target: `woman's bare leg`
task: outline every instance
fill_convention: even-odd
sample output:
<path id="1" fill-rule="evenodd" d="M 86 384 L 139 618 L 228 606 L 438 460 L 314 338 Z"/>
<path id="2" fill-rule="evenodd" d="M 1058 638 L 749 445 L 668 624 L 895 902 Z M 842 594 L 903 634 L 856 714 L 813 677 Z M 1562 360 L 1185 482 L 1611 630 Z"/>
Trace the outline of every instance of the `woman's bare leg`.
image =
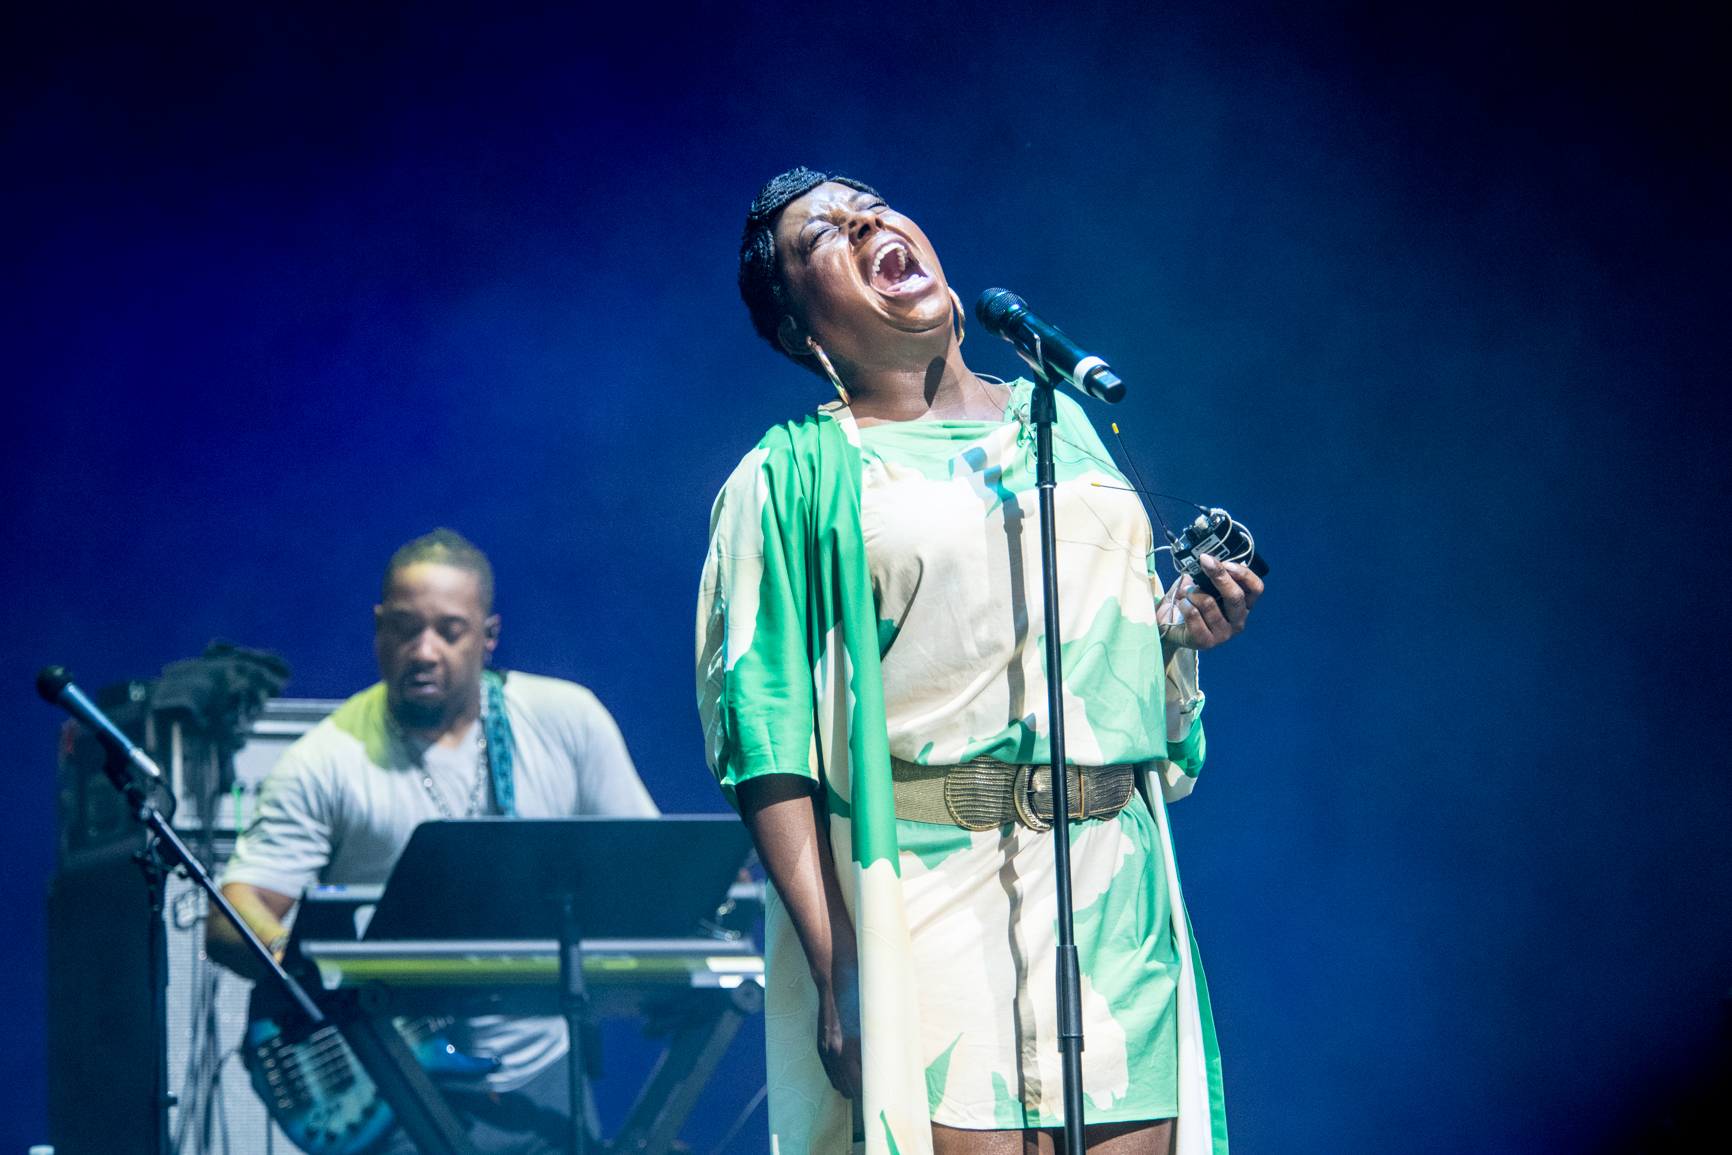
<path id="1" fill-rule="evenodd" d="M 1024 1155 L 1024 1132 L 1019 1130 L 967 1130 L 932 1124 L 934 1155 Z"/>
<path id="2" fill-rule="evenodd" d="M 1063 1149 L 1062 1132 L 1035 1130 L 967 1130 L 932 1124 L 934 1155 L 1053 1155 Z M 1085 1130 L 1085 1144 L 1091 1155 L 1169 1155 L 1172 1143 L 1173 1119 L 1090 1125 Z"/>
<path id="3" fill-rule="evenodd" d="M 1085 1146 L 1092 1155 L 1170 1155 L 1174 1128 L 1172 1119 L 1151 1121 L 1138 1121 L 1085 1127 Z M 1063 1151 L 1063 1132 L 1039 1132 L 1050 1147 L 1043 1146 L 1040 1151 Z"/>

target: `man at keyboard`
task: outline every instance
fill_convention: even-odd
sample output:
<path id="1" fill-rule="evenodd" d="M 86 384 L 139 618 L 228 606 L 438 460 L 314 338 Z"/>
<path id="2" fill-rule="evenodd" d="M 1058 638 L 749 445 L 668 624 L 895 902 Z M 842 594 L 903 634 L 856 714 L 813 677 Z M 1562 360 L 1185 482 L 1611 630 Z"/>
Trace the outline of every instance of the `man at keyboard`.
<path id="1" fill-rule="evenodd" d="M 462 536 L 442 528 L 405 545 L 389 560 L 375 617 L 376 650 L 383 681 L 356 695 L 287 750 L 262 785 L 256 814 L 223 872 L 223 892 L 264 942 L 280 955 L 289 938 L 282 922 L 307 886 L 383 884 L 419 822 L 494 814 L 532 818 L 578 815 L 655 816 L 659 812 L 640 781 L 616 723 L 589 690 L 570 682 L 513 672 L 507 677 L 484 668 L 499 636 L 500 617 L 492 612 L 493 574 L 486 557 Z M 566 1028 L 559 1017 L 513 1018 L 490 1016 L 461 1023 L 453 1041 L 473 1056 L 500 1060 L 483 1084 L 451 1097 L 482 1152 L 534 1155 L 564 1150 L 568 1115 Z M 256 967 L 235 930 L 221 917 L 207 923 L 210 957 L 252 978 Z M 389 1153 L 414 1150 L 400 1130 Z"/>

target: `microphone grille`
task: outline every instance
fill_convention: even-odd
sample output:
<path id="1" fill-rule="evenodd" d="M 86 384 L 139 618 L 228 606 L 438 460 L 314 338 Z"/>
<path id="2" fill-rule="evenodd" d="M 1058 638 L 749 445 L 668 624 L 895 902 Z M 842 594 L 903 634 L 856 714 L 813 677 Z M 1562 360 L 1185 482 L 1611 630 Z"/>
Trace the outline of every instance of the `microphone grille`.
<path id="1" fill-rule="evenodd" d="M 1006 289 L 991 288 L 984 291 L 977 300 L 975 309 L 976 317 L 987 331 L 995 336 L 1004 337 L 1008 325 L 1017 314 L 1027 311 L 1027 305 L 1020 297 Z"/>
<path id="2" fill-rule="evenodd" d="M 74 675 L 64 667 L 52 664 L 38 673 L 36 680 L 36 688 L 42 698 L 52 704 L 58 704 L 60 695 L 64 688 L 74 681 Z"/>

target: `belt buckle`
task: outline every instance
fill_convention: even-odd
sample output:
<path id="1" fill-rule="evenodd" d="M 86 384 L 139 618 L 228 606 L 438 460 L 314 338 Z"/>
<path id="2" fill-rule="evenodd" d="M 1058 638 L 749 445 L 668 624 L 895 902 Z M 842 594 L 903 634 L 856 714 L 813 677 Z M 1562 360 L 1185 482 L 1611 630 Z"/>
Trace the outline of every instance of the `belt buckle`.
<path id="1" fill-rule="evenodd" d="M 1028 764 L 1017 766 L 1017 773 L 1013 783 L 1012 798 L 1018 821 L 1031 830 L 1044 833 L 1052 829 L 1053 822 L 1040 818 L 1033 803 L 1034 786 L 1033 775 L 1039 767 Z"/>
<path id="2" fill-rule="evenodd" d="M 1065 771 L 1067 783 L 1076 791 L 1070 801 L 1070 819 L 1079 821 L 1094 817 L 1110 817 L 1123 808 L 1134 788 L 1127 775 L 1123 798 L 1114 799 L 1118 781 L 1096 781 L 1097 811 L 1090 811 L 1088 796 L 1090 772 L 1101 773 L 1112 767 L 1090 768 L 1066 764 Z M 1043 771 L 1050 773 L 1050 765 L 1039 764 L 1019 766 L 1012 794 L 1018 820 L 1032 831 L 1043 832 L 1052 830 L 1053 820 L 1040 817 L 1034 801 L 1038 792 L 1034 775 Z M 1048 791 L 1052 809 L 1057 809 L 1050 782 Z M 1106 802 L 1103 806 L 1099 800 L 1103 786 L 1106 790 Z"/>

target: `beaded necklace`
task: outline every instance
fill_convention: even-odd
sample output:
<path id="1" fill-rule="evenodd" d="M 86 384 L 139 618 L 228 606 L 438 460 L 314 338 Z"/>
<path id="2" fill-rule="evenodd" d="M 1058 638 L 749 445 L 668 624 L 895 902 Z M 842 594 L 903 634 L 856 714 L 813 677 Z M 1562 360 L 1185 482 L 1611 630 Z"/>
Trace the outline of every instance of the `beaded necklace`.
<path id="1" fill-rule="evenodd" d="M 483 671 L 481 732 L 477 740 L 478 749 L 476 778 L 465 804 L 464 819 L 485 813 L 484 791 L 491 777 L 494 797 L 501 815 L 515 816 L 511 725 L 505 702 L 504 689 L 505 675 L 491 671 Z M 459 818 L 447 804 L 423 763 L 420 774 L 421 785 L 444 819 Z M 392 728 L 403 738 L 400 728 L 392 717 Z"/>

